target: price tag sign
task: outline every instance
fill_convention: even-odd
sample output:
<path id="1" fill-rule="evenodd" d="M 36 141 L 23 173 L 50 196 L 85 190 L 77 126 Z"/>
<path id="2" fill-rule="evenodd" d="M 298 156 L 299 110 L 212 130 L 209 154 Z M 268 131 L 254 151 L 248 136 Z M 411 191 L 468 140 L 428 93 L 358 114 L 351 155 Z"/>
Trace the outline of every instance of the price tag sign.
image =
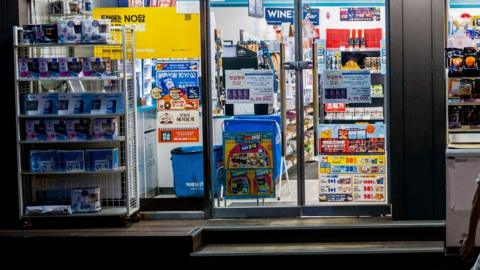
<path id="1" fill-rule="evenodd" d="M 226 70 L 226 104 L 274 104 L 274 76 L 272 71 L 252 70 Z"/>
<path id="2" fill-rule="evenodd" d="M 371 76 L 370 71 L 366 70 L 328 70 L 324 72 L 323 86 L 324 90 L 323 92 L 324 96 L 323 102 L 326 104 L 329 103 L 344 103 L 348 104 L 357 103 L 371 103 Z"/>

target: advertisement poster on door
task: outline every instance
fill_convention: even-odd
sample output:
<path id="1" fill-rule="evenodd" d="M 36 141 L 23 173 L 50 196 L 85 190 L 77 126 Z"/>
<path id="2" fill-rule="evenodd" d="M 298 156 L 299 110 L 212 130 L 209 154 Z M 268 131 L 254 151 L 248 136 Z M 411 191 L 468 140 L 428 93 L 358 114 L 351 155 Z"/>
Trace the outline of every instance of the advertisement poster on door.
<path id="1" fill-rule="evenodd" d="M 323 124 L 319 126 L 320 141 L 319 142 L 320 152 L 324 154 L 339 153 L 385 153 L 385 124 Z"/>
<path id="2" fill-rule="evenodd" d="M 157 104 L 159 127 L 159 143 L 186 142 L 199 142 L 200 138 L 200 134 L 199 130 L 200 124 L 200 117 L 199 106 L 200 102 L 199 81 L 199 65 L 197 61 L 156 61 L 153 66 L 153 72 L 154 82 L 152 92 L 152 96 L 157 100 Z"/>
<path id="3" fill-rule="evenodd" d="M 366 156 L 358 155 L 325 155 L 320 157 L 320 174 L 384 174 L 386 171 L 386 157 L 383 155 L 370 155 Z"/>
<path id="4" fill-rule="evenodd" d="M 274 162 L 273 143 L 273 134 L 265 132 L 257 132 L 253 133 L 224 133 L 224 147 L 226 162 L 226 197 L 239 199 L 244 198 L 270 198 L 275 196 L 275 183 L 273 175 Z"/>
<path id="5" fill-rule="evenodd" d="M 385 175 L 379 174 L 368 174 L 364 175 L 360 174 L 328 174 L 320 176 L 319 199 L 320 202 L 381 202 L 385 201 Z"/>

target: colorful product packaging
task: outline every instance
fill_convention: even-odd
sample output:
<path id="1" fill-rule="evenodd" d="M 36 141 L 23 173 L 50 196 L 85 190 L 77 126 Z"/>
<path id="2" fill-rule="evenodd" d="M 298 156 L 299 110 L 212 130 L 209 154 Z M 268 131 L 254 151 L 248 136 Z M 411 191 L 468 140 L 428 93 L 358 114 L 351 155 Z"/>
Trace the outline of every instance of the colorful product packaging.
<path id="1" fill-rule="evenodd" d="M 83 62 L 81 58 L 68 58 L 67 61 L 68 70 L 68 74 L 67 77 L 79 77 L 82 72 L 83 66 Z"/>
<path id="2" fill-rule="evenodd" d="M 58 165 L 58 169 L 59 171 L 68 172 L 80 172 L 85 171 L 85 166 L 84 151 L 82 150 L 60 150 L 62 151 L 57 151 Z"/>
<path id="3" fill-rule="evenodd" d="M 86 19 L 82 21 L 82 43 L 107 43 L 110 38 L 110 20 L 102 19 L 98 20 L 92 19 Z"/>
<path id="4" fill-rule="evenodd" d="M 87 140 L 89 137 L 89 123 L 87 119 L 72 119 L 66 121 L 67 131 L 67 139 L 76 141 L 77 140 Z"/>
<path id="5" fill-rule="evenodd" d="M 46 94 L 26 94 L 24 101 L 24 108 L 25 114 L 30 115 L 46 115 L 57 114 L 58 110 L 58 94 L 54 93 L 48 93 Z"/>
<path id="6" fill-rule="evenodd" d="M 123 113 L 125 109 L 124 106 L 124 98 L 123 93 L 110 93 L 106 94 L 93 94 L 91 100 L 91 114 L 108 114 Z"/>
<path id="7" fill-rule="evenodd" d="M 118 124 L 118 120 L 116 119 L 94 119 L 93 122 L 93 126 L 92 131 L 93 139 L 100 140 L 111 140 L 117 137 L 118 133 L 117 130 Z"/>
<path id="8" fill-rule="evenodd" d="M 64 94 L 59 94 L 58 103 L 58 114 L 61 115 L 87 114 L 91 113 L 90 112 L 91 100 L 90 101 L 91 94 L 87 93 L 68 93 Z"/>
<path id="9" fill-rule="evenodd" d="M 86 155 L 86 166 L 88 171 L 101 171 L 117 169 L 119 165 L 118 148 L 112 149 L 90 149 L 85 151 Z"/>
<path id="10" fill-rule="evenodd" d="M 50 78 L 51 76 L 48 67 L 48 59 L 46 58 L 40 58 L 39 60 L 38 58 L 39 70 L 39 78 Z"/>
<path id="11" fill-rule="evenodd" d="M 71 192 L 71 207 L 73 213 L 92 212 L 97 212 L 101 210 L 100 192 L 100 188 L 91 188 L 73 189 Z"/>
<path id="12" fill-rule="evenodd" d="M 53 132 L 54 136 L 52 139 L 53 140 L 59 141 L 63 141 L 67 140 L 68 136 L 67 127 L 67 121 L 62 119 L 57 119 L 55 120 L 50 120 L 49 123 L 53 128 Z"/>
<path id="13" fill-rule="evenodd" d="M 30 153 L 30 168 L 31 172 L 53 172 L 57 170 L 57 151 L 53 150 L 46 150 L 48 151 L 40 150 L 32 150 Z"/>
<path id="14" fill-rule="evenodd" d="M 47 61 L 48 77 L 59 77 L 60 75 L 60 63 L 58 58 L 49 58 Z"/>
<path id="15" fill-rule="evenodd" d="M 73 19 L 75 20 L 61 20 L 57 21 L 58 39 L 58 43 L 66 43 L 70 44 L 81 43 L 82 39 L 82 25 L 80 20 L 79 20 Z"/>

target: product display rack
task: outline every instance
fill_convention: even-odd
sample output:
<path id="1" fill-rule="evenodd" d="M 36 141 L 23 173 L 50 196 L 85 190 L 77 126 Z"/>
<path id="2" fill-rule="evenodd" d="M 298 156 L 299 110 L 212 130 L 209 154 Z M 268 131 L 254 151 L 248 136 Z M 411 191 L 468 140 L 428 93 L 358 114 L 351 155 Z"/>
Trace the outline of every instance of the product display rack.
<path id="1" fill-rule="evenodd" d="M 134 28 L 125 26 L 112 28 L 113 39 L 122 42 L 102 44 L 22 44 L 23 28 L 17 27 L 13 28 L 16 84 L 16 107 L 18 184 L 19 190 L 19 215 L 24 221 L 25 226 L 31 225 L 33 219 L 40 218 L 113 217 L 117 217 L 124 221 L 133 216 L 137 217 L 139 205 L 136 125 L 136 108 L 137 104 L 135 76 L 129 76 L 135 71 Z M 123 111 L 118 113 L 52 115 L 26 115 L 23 111 L 24 95 L 29 94 L 54 93 L 83 93 L 122 93 Z M 63 57 L 95 57 L 112 59 L 116 64 L 112 71 L 113 76 L 85 77 L 67 77 L 19 78 L 19 58 L 61 58 Z M 84 150 L 105 148 L 118 150 L 118 167 L 96 171 L 90 171 L 85 168 L 81 171 L 30 171 L 30 151 L 35 150 Z M 46 121 L 52 119 L 84 119 L 89 122 L 98 119 L 111 119 L 116 121 L 117 136 L 107 139 L 49 140 L 26 140 L 25 121 L 42 119 Z M 101 210 L 96 212 L 75 212 L 68 214 L 61 214 L 29 215 L 26 210 L 27 206 L 70 205 L 71 190 L 89 188 L 100 187 Z"/>

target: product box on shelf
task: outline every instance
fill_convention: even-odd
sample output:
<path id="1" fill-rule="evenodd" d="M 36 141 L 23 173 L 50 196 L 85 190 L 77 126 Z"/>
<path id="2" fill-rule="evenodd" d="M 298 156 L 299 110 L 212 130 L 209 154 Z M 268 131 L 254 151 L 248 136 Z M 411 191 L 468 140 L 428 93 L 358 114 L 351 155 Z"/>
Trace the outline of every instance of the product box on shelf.
<path id="1" fill-rule="evenodd" d="M 111 68 L 111 64 L 109 63 L 110 59 L 93 57 L 88 57 L 90 58 L 84 58 L 82 59 L 83 63 L 82 65 L 83 69 L 83 76 L 88 77 L 97 77 L 108 76 L 112 75 Z"/>
<path id="2" fill-rule="evenodd" d="M 74 19 L 72 20 L 61 20 L 57 21 L 58 39 L 58 43 L 66 43 L 70 44 L 81 43 L 82 41 L 82 24 L 80 20 Z"/>
<path id="3" fill-rule="evenodd" d="M 45 94 L 29 94 L 25 95 L 24 106 L 25 114 L 30 115 L 46 115 L 57 114 L 58 110 L 58 94 L 54 93 L 47 93 Z"/>
<path id="4" fill-rule="evenodd" d="M 124 113 L 124 106 L 123 93 L 109 93 L 107 94 L 103 93 L 101 94 L 93 94 L 91 101 L 91 114 L 105 114 Z"/>
<path id="5" fill-rule="evenodd" d="M 79 77 L 82 72 L 83 67 L 83 63 L 82 58 L 78 58 L 72 57 L 74 58 L 68 58 L 67 60 L 67 64 L 68 70 L 64 73 L 63 74 L 67 76 L 65 77 Z"/>
<path id="6" fill-rule="evenodd" d="M 48 58 L 47 61 L 48 77 L 59 77 L 60 75 L 60 63 L 58 58 Z"/>
<path id="7" fill-rule="evenodd" d="M 88 171 L 100 171 L 117 169 L 119 165 L 118 148 L 112 149 L 89 149 L 85 151 L 86 155 L 86 165 Z"/>
<path id="8" fill-rule="evenodd" d="M 67 132 L 67 136 L 68 140 L 87 140 L 89 137 L 89 123 L 87 119 L 72 119 L 70 120 L 66 120 Z"/>
<path id="9" fill-rule="evenodd" d="M 96 212 L 101 211 L 100 188 L 85 188 L 75 189 L 71 190 L 71 208 L 74 213 L 91 212 Z"/>
<path id="10" fill-rule="evenodd" d="M 39 60 L 38 58 L 39 70 L 39 78 L 50 78 L 51 76 L 48 67 L 48 58 L 40 58 Z"/>
<path id="11" fill-rule="evenodd" d="M 94 119 L 93 122 L 93 126 L 92 131 L 93 139 L 102 140 L 111 140 L 117 137 L 118 135 L 118 120 L 116 119 Z"/>
<path id="12" fill-rule="evenodd" d="M 53 172 L 57 170 L 57 151 L 53 150 L 32 150 L 30 153 L 30 168 L 31 172 Z"/>
<path id="13" fill-rule="evenodd" d="M 67 93 L 63 94 L 59 94 L 58 99 L 58 114 L 61 115 L 88 114 L 90 114 L 91 98 L 90 100 L 91 94 L 87 93 Z"/>
<path id="14" fill-rule="evenodd" d="M 58 165 L 58 169 L 59 171 L 68 172 L 80 172 L 85 171 L 85 166 L 84 151 L 82 150 L 59 150 L 58 152 L 57 150 Z"/>
<path id="15" fill-rule="evenodd" d="M 54 138 L 51 140 L 59 141 L 63 141 L 67 140 L 68 136 L 66 120 L 61 119 L 58 119 L 54 120 L 49 120 L 51 126 L 52 124 L 54 133 Z"/>
<path id="16" fill-rule="evenodd" d="M 86 19 L 82 21 L 82 43 L 107 43 L 110 38 L 110 20 L 102 19 L 97 20 L 93 19 Z"/>
<path id="17" fill-rule="evenodd" d="M 47 121 L 49 120 L 26 120 L 25 123 L 25 140 L 30 141 L 46 141 L 49 136 L 47 133 Z"/>
<path id="18" fill-rule="evenodd" d="M 57 43 L 58 41 L 57 25 L 51 24 L 46 24 L 42 25 L 23 25 L 23 44 L 26 45 L 42 43 Z"/>
<path id="19" fill-rule="evenodd" d="M 35 79 L 39 77 L 39 63 L 38 59 L 34 58 L 19 58 L 18 63 L 19 75 L 18 73 L 19 78 L 26 78 Z"/>

